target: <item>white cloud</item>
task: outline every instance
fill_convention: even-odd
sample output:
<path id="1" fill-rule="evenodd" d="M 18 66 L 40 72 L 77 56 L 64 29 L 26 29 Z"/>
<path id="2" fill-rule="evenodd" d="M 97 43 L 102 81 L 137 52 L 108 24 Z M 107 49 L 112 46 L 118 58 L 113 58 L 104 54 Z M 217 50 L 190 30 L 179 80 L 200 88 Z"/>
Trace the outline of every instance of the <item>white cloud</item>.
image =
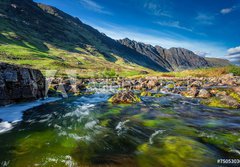
<path id="1" fill-rule="evenodd" d="M 198 13 L 198 14 L 195 18 L 198 22 L 198 23 L 206 25 L 212 25 L 215 18 L 213 15 L 202 13 Z"/>
<path id="2" fill-rule="evenodd" d="M 238 47 L 231 48 L 227 50 L 228 54 L 227 56 L 229 60 L 235 64 L 236 64 L 240 65 L 240 46 L 236 46 Z"/>
<path id="3" fill-rule="evenodd" d="M 179 21 L 171 21 L 169 22 L 155 22 L 158 24 L 162 26 L 172 27 L 184 30 L 192 32 L 192 29 L 182 26 L 181 26 Z"/>
<path id="4" fill-rule="evenodd" d="M 111 15 L 112 13 L 108 11 L 105 10 L 104 7 L 98 4 L 92 0 L 80 0 L 80 2 L 84 7 L 88 9 L 96 12 L 99 13 Z"/>
<path id="5" fill-rule="evenodd" d="M 236 5 L 234 6 L 233 6 L 229 8 L 225 8 L 220 10 L 220 13 L 224 15 L 227 14 L 231 13 L 232 12 L 238 8 L 240 7 L 240 5 Z"/>
<path id="6" fill-rule="evenodd" d="M 207 52 L 201 51 L 194 51 L 195 54 L 202 57 L 211 56 L 211 54 Z"/>
<path id="7" fill-rule="evenodd" d="M 228 49 L 228 53 L 229 55 L 240 54 L 240 46 L 239 46 L 232 48 Z"/>
<path id="8" fill-rule="evenodd" d="M 226 8 L 224 9 L 223 9 L 219 12 L 222 14 L 227 14 L 233 11 L 233 8 Z"/>
<path id="9" fill-rule="evenodd" d="M 165 4 L 169 2 L 165 1 L 164 1 L 160 3 L 158 2 L 160 1 L 150 0 L 148 1 L 144 4 L 144 8 L 148 10 L 148 14 L 149 13 L 153 15 L 157 16 L 172 17 L 170 12 L 168 11 L 170 10 L 165 9 L 169 6 Z"/>

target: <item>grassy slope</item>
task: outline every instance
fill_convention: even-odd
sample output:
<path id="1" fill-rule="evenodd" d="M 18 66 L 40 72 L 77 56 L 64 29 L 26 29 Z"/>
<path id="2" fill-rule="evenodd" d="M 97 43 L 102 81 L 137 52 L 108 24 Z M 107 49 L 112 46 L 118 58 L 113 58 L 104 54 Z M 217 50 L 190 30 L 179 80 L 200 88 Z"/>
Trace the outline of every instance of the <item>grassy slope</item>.
<path id="1" fill-rule="evenodd" d="M 123 59 L 124 53 L 113 52 L 115 41 L 106 37 L 92 28 L 82 23 L 78 20 L 54 8 L 43 5 L 38 6 L 30 0 L 23 0 L 22 2 L 17 0 L 4 0 L 0 2 L 1 7 L 0 10 L 0 61 L 28 66 L 42 70 L 59 70 L 59 75 L 64 75 L 66 69 L 77 70 L 79 77 L 90 77 L 100 75 L 104 71 L 115 71 L 117 75 L 126 76 L 136 75 L 144 71 L 152 71 L 134 63 L 130 63 Z M 10 4 L 17 4 L 17 8 L 15 10 Z M 142 56 L 135 53 L 135 56 Z M 132 54 L 128 53 L 131 58 Z"/>
<path id="2" fill-rule="evenodd" d="M 1 33 L 0 40 L 0 61 L 15 64 L 17 64 L 42 70 L 42 71 L 49 70 L 59 70 L 58 75 L 65 75 L 65 70 L 76 70 L 79 77 L 83 78 L 90 77 L 101 77 L 103 72 L 107 70 L 111 71 L 115 71 L 116 75 L 123 76 L 123 77 L 130 76 L 140 76 L 141 71 L 148 71 L 150 76 L 159 76 L 182 77 L 192 76 L 195 77 L 206 77 L 219 76 L 223 74 L 232 73 L 236 75 L 240 75 L 240 68 L 235 66 L 219 67 L 191 70 L 187 70 L 180 72 L 174 72 L 164 73 L 156 72 L 134 64 L 126 62 L 121 58 L 116 55 L 112 55 L 118 60 L 114 62 L 109 61 L 100 53 L 90 45 L 86 48 L 82 48 L 80 47 L 74 48 L 74 51 L 67 51 L 64 49 L 60 49 L 46 43 L 45 44 L 49 49 L 45 51 L 39 49 L 34 46 L 23 40 L 15 40 L 19 37 L 15 33 L 11 32 L 5 32 Z"/>
<path id="3" fill-rule="evenodd" d="M 232 73 L 236 76 L 240 76 L 240 68 L 239 66 L 229 65 L 230 66 L 220 67 L 203 68 L 197 69 L 187 70 L 175 72 L 153 72 L 149 74 L 145 75 L 146 76 L 150 76 L 167 77 L 175 77 L 179 78 L 188 77 L 219 77 L 226 74 Z M 130 76 L 130 78 L 140 78 L 145 76 L 143 75 L 137 75 L 133 76 Z"/>
<path id="4" fill-rule="evenodd" d="M 104 70 L 115 71 L 116 74 L 122 76 L 127 76 L 136 75 L 143 71 L 147 71 L 151 72 L 151 70 L 142 67 L 135 64 L 130 63 L 126 62 L 121 58 L 116 55 L 113 56 L 118 60 L 115 62 L 107 61 L 106 58 L 94 48 L 90 46 L 86 48 L 77 47 L 72 51 L 68 51 L 64 49 L 60 49 L 47 43 L 44 44 L 49 48 L 45 51 L 41 50 L 23 40 L 15 40 L 19 37 L 15 33 L 11 32 L 5 32 L 1 33 L 0 40 L 0 61 L 9 63 L 22 65 L 42 70 L 59 70 L 58 75 L 64 75 L 65 70 L 76 70 L 79 77 L 92 77 L 97 75 L 101 76 L 101 74 Z"/>

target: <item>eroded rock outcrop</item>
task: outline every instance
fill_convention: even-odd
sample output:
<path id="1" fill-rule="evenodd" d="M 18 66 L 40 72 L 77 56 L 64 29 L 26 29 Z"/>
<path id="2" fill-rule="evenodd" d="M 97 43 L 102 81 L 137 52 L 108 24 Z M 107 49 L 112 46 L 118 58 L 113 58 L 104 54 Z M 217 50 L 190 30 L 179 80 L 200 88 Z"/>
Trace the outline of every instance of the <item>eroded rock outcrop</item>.
<path id="1" fill-rule="evenodd" d="M 45 78 L 39 70 L 30 69 L 4 63 L 0 63 L 0 106 L 10 104 L 15 102 L 28 101 L 37 99 L 45 97 Z"/>

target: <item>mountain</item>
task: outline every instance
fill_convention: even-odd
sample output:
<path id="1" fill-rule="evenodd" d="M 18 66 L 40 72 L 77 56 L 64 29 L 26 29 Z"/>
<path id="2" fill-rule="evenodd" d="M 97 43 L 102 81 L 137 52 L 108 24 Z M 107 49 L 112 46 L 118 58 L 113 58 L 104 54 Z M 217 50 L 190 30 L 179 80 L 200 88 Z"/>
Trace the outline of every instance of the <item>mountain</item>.
<path id="1" fill-rule="evenodd" d="M 231 65 L 231 62 L 229 60 L 218 58 L 211 58 L 205 57 L 205 58 L 211 66 L 216 67 L 222 67 Z"/>
<path id="2" fill-rule="evenodd" d="M 112 68 L 122 70 L 122 72 L 135 68 L 139 68 L 139 71 L 145 68 L 161 71 L 167 71 L 167 70 L 153 61 L 149 58 L 123 45 L 101 33 L 95 29 L 83 23 L 77 18 L 75 18 L 51 6 L 36 3 L 31 0 L 0 0 L 0 45 L 1 61 L 4 61 L 14 63 L 29 64 L 36 67 L 47 69 L 47 65 L 58 68 L 61 66 L 64 67 L 78 68 L 87 69 L 92 68 L 92 72 L 95 74 L 96 62 L 99 62 L 99 66 L 102 66 L 100 71 L 106 68 Z M 39 60 L 46 63 L 45 67 L 39 66 Z M 53 64 L 49 63 L 45 61 L 51 61 Z M 19 61 L 12 61 L 13 59 Z"/>
<path id="3" fill-rule="evenodd" d="M 54 7 L 42 4 L 36 3 L 31 0 L 0 0 L 0 61 L 10 63 L 33 67 L 42 70 L 59 70 L 62 75 L 64 70 L 71 69 L 76 70 L 79 75 L 87 77 L 93 76 L 106 70 L 114 71 L 118 74 L 125 76 L 139 74 L 144 71 L 171 71 L 189 68 L 208 67 L 209 65 L 205 59 L 196 55 L 192 52 L 186 49 L 178 48 L 165 49 L 158 46 L 154 47 L 126 39 L 117 41 L 112 39 L 90 26 L 85 24 L 78 19 L 63 12 Z"/>
<path id="4" fill-rule="evenodd" d="M 166 49 L 159 46 L 155 46 L 155 47 L 151 45 L 138 42 L 125 38 L 126 39 L 118 40 L 118 42 L 130 48 L 135 50 L 140 53 L 145 55 L 150 58 L 161 66 L 165 68 L 170 71 L 175 71 L 185 69 L 198 68 L 203 67 L 207 67 L 211 66 L 207 60 L 195 54 L 191 51 L 183 48 L 174 48 Z"/>

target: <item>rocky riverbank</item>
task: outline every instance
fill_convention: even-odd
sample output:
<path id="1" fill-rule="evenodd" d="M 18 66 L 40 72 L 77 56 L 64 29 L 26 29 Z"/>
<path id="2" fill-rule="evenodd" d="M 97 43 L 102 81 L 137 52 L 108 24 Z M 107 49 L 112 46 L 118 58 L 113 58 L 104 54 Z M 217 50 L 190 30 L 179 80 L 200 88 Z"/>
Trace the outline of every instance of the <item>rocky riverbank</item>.
<path id="1" fill-rule="evenodd" d="M 49 78 L 45 79 L 41 72 L 37 70 L 15 66 L 4 63 L 0 63 L 0 105 L 7 105 L 15 102 L 30 101 L 45 97 L 46 93 L 46 83 L 49 84 L 48 96 L 54 97 L 59 96 L 65 97 L 69 96 L 77 96 L 92 93 L 89 89 L 91 87 L 97 87 L 100 85 L 104 85 L 106 89 L 110 89 L 113 87 L 118 88 L 121 92 L 112 97 L 109 101 L 114 103 L 129 102 L 139 102 L 142 100 L 137 96 L 148 96 L 161 97 L 163 93 L 171 93 L 178 94 L 190 98 L 196 98 L 200 99 L 202 104 L 208 105 L 213 107 L 236 108 L 240 108 L 240 76 L 235 76 L 232 74 L 228 74 L 217 77 L 187 77 L 183 78 L 173 77 L 150 77 L 128 78 L 95 79 L 81 79 L 79 80 L 71 78 L 64 79 L 60 78 Z M 133 91 L 136 94 L 132 94 Z"/>
<path id="2" fill-rule="evenodd" d="M 220 77 L 201 77 L 203 78 L 193 77 L 180 78 L 174 77 L 156 77 L 134 78 L 129 79 L 129 78 L 103 79 L 86 79 L 79 81 L 74 81 L 70 79 L 63 81 L 59 79 L 53 79 L 53 86 L 50 90 L 50 94 L 55 91 L 55 94 L 60 87 L 66 88 L 66 93 L 70 94 L 81 95 L 90 85 L 97 86 L 101 83 L 104 83 L 109 89 L 114 86 L 121 90 L 120 94 L 116 94 L 110 101 L 117 102 L 126 102 L 130 101 L 136 102 L 135 97 L 129 92 L 138 92 L 138 95 L 143 96 L 150 96 L 161 97 L 161 93 L 170 93 L 179 94 L 186 97 L 191 98 L 197 98 L 201 100 L 202 104 L 208 105 L 213 107 L 236 108 L 240 108 L 240 77 L 232 74 L 227 74 Z"/>
<path id="3" fill-rule="evenodd" d="M 4 63 L 0 63 L 0 106 L 5 105 L 6 105 L 17 102 L 28 101 L 35 100 L 40 98 L 44 98 L 46 93 L 45 88 L 45 78 L 39 70 L 24 68 L 17 66 Z"/>

